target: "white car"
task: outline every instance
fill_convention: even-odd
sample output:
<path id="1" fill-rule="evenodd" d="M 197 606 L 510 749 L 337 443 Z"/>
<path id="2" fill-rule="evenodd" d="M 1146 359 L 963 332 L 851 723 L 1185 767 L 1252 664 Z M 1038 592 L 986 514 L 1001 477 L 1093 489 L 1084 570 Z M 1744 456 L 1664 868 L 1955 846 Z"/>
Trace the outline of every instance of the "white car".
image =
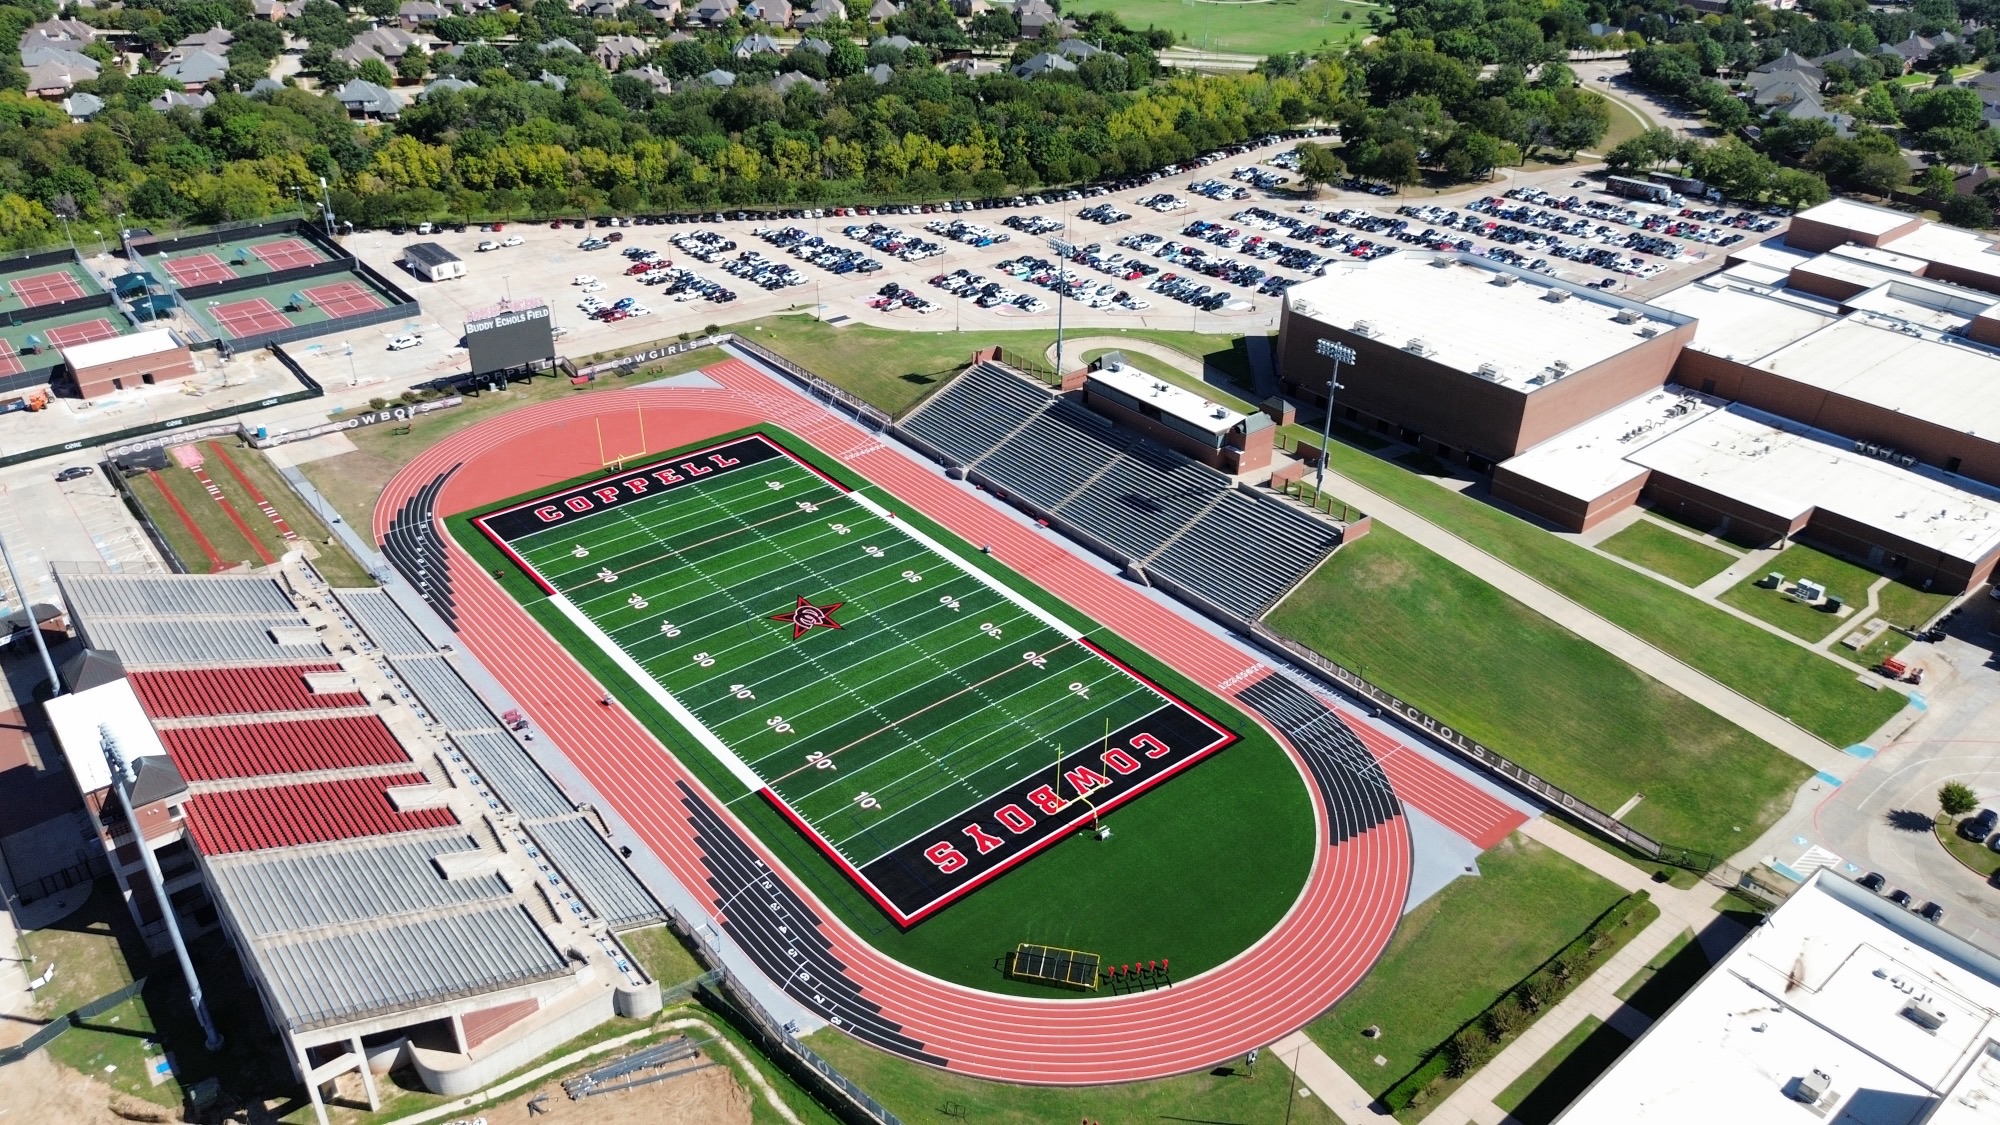
<path id="1" fill-rule="evenodd" d="M 524 244 L 524 239 L 518 235 L 512 235 L 503 240 L 502 245 L 508 247 L 516 247 Z"/>
<path id="2" fill-rule="evenodd" d="M 484 240 L 479 243 L 476 248 L 479 252 L 493 251 L 500 248 L 499 243 L 491 240 Z"/>
<path id="3" fill-rule="evenodd" d="M 595 280 L 586 283 L 582 286 L 580 291 L 586 294 L 591 294 L 602 292 L 605 287 L 602 283 Z"/>
<path id="4" fill-rule="evenodd" d="M 388 342 L 388 350 L 397 351 L 417 347 L 423 342 L 422 336 L 414 334 L 406 334 L 393 337 Z"/>
<path id="5" fill-rule="evenodd" d="M 592 275 L 585 274 L 574 277 L 572 281 L 572 285 L 581 286 L 596 284 L 598 280 Z"/>

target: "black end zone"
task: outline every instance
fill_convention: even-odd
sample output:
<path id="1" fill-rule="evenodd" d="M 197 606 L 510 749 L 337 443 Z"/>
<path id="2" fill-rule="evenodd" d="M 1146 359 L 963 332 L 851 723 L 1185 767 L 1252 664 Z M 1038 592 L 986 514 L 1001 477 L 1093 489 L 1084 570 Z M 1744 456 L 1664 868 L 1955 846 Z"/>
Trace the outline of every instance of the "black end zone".
<path id="1" fill-rule="evenodd" d="M 1237 697 L 1273 722 L 1301 752 L 1321 791 L 1328 811 L 1328 846 L 1339 844 L 1400 815 L 1402 806 L 1379 763 L 1334 711 L 1309 692 L 1281 674 L 1272 674 L 1237 692 Z"/>

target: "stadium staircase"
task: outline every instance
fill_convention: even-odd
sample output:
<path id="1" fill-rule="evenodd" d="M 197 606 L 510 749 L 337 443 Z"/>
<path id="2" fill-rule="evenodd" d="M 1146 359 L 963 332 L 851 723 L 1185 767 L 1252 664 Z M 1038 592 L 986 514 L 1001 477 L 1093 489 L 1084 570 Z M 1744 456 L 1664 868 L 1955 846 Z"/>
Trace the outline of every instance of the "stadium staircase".
<path id="1" fill-rule="evenodd" d="M 899 435 L 998 494 L 1012 499 L 1146 578 L 1235 616 L 1255 620 L 1303 579 L 1341 542 L 1341 530 L 1309 513 L 1237 487 L 1227 475 L 1173 451 L 1123 433 L 1089 410 L 1057 397 L 1006 366 L 989 361 L 975 364 L 896 423 Z"/>

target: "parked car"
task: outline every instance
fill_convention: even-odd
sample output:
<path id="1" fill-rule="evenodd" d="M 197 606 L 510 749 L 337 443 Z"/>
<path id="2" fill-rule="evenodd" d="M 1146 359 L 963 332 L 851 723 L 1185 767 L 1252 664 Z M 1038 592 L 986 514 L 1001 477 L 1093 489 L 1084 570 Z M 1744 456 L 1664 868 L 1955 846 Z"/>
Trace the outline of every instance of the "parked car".
<path id="1" fill-rule="evenodd" d="M 1983 842 L 1995 833 L 1996 825 L 2000 825 L 2000 811 L 1992 808 L 1983 808 L 1976 814 L 1960 822 L 1956 829 L 1962 838 L 1977 842 Z"/>
<path id="2" fill-rule="evenodd" d="M 1924 919 L 1934 924 L 1941 924 L 1945 911 L 1943 906 L 1935 901 L 1926 902 L 1920 913 Z"/>
<path id="3" fill-rule="evenodd" d="M 64 468 L 55 474 L 55 479 L 59 482 L 66 482 L 91 476 L 94 472 L 94 466 L 86 465 L 77 465 Z"/>
<path id="4" fill-rule="evenodd" d="M 388 350 L 396 351 L 417 347 L 423 342 L 421 334 L 403 334 L 391 338 L 388 343 Z"/>
<path id="5" fill-rule="evenodd" d="M 1879 872 L 1870 872 L 1857 881 L 1860 886 L 1871 892 L 1879 894 L 1885 885 L 1885 877 Z"/>
<path id="6" fill-rule="evenodd" d="M 1888 897 L 1891 902 L 1898 906 L 1909 909 L 1912 903 L 1912 897 L 1908 891 L 1899 888 L 1891 892 Z"/>
<path id="7" fill-rule="evenodd" d="M 477 251 L 482 252 L 494 251 L 500 248 L 499 242 L 491 240 L 483 240 L 477 246 Z"/>
<path id="8" fill-rule="evenodd" d="M 508 247 L 514 247 L 523 245 L 524 239 L 518 235 L 512 235 L 502 241 L 502 245 Z"/>

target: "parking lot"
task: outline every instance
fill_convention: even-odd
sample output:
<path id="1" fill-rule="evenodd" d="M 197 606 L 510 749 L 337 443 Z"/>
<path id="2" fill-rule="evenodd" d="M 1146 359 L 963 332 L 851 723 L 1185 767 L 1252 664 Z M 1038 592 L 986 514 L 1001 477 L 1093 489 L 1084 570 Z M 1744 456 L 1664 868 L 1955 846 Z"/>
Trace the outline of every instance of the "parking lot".
<path id="1" fill-rule="evenodd" d="M 1680 218 L 1678 210 L 1610 197 L 1570 168 L 1504 174 L 1493 182 L 1437 195 L 1328 187 L 1311 203 L 1294 195 L 1289 140 L 1223 156 L 1119 190 L 1065 192 L 994 207 L 862 208 L 714 213 L 654 224 L 514 223 L 420 236 L 363 231 L 345 240 L 355 254 L 402 279 L 424 305 L 425 339 L 414 349 L 389 355 L 387 339 L 408 329 L 382 328 L 380 341 L 354 340 L 361 367 L 420 377 L 464 367 L 459 333 L 467 313 L 502 297 L 546 299 L 553 308 L 563 354 L 582 357 L 795 309 L 892 328 L 969 331 L 1053 327 L 1059 289 L 1067 328 L 1125 327 L 1235 334 L 1273 330 L 1285 287 L 1332 263 L 1448 242 L 1579 282 L 1654 291 L 1725 253 L 1716 229 L 1751 240 L 1774 233 Z M 468 277 L 440 283 L 415 280 L 396 266 L 402 247 L 421 238 L 439 242 L 467 259 Z M 1479 212 L 1480 201 L 1563 219 L 1562 232 Z M 1424 208 L 1476 223 L 1455 227 L 1398 210 Z"/>

